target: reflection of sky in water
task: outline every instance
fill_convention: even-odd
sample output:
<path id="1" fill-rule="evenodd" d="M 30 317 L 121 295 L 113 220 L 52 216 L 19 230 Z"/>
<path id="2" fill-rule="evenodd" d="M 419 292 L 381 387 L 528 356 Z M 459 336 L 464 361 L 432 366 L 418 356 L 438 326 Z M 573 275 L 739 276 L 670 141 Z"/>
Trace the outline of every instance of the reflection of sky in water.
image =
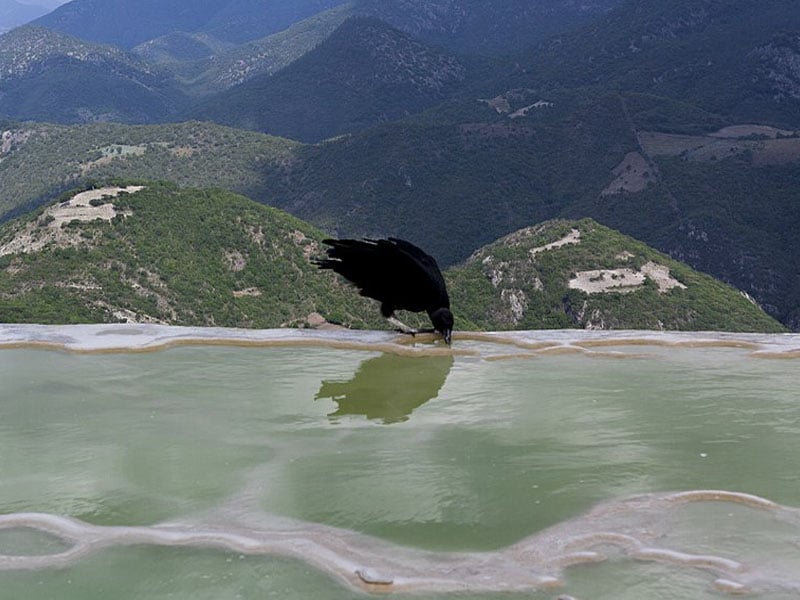
<path id="1" fill-rule="evenodd" d="M 83 582 L 83 599 L 92 581 L 121 579 L 151 598 L 182 590 L 191 595 L 191 564 L 210 571 L 222 599 L 242 592 L 224 584 L 226 575 L 279 593 L 312 592 L 334 599 L 353 594 L 316 574 L 293 586 L 289 573 L 308 572 L 296 563 L 253 558 L 250 551 L 233 550 L 244 571 L 222 559 L 217 569 L 209 551 L 157 548 L 160 522 L 174 520 L 211 537 L 236 530 L 255 536 L 251 549 L 267 542 L 258 533 L 289 527 L 330 544 L 334 556 L 352 555 L 380 572 L 411 573 L 441 565 L 423 550 L 487 552 L 464 568 L 480 576 L 482 565 L 491 563 L 495 577 L 520 557 L 519 540 L 530 540 L 522 570 L 562 578 L 565 587 L 539 592 L 544 599 L 566 592 L 578 598 L 671 598 L 669 587 L 688 598 L 718 597 L 730 580 L 752 587 L 758 598 L 796 597 L 800 520 L 792 509 L 755 509 L 734 498 L 674 504 L 657 495 L 639 507 L 620 500 L 638 494 L 660 494 L 675 490 L 724 489 L 755 494 L 789 506 L 800 506 L 800 415 L 797 360 L 760 360 L 761 346 L 706 348 L 618 343 L 582 349 L 555 331 L 556 345 L 520 337 L 499 344 L 486 339 L 456 341 L 454 348 L 471 354 L 449 356 L 438 344 L 391 345 L 391 337 L 378 337 L 353 349 L 316 347 L 262 348 L 186 347 L 140 354 L 74 354 L 30 349 L 0 350 L 0 516 L 37 511 L 103 525 L 139 525 L 154 538 L 152 548 L 124 549 L 78 558 L 64 571 L 34 572 L 44 589 L 57 590 L 68 578 Z M 0 532 L 0 555 L 61 552 L 61 541 L 17 525 Z M 156 555 L 173 562 L 184 582 L 162 581 L 146 594 L 128 573 L 145 572 Z M 608 553 L 612 562 L 564 569 L 551 562 L 569 538 L 576 541 L 571 551 Z M 599 529 L 639 539 L 646 547 L 635 548 L 628 542 L 594 546 L 577 540 Z M 24 588 L 34 577 L 17 570 L 0 571 L 0 599 Z M 800 344 L 798 336 L 783 336 L 770 348 L 789 356 Z M 718 567 L 696 567 L 685 557 L 696 555 L 719 557 Z M 726 570 L 724 560 L 740 561 L 748 571 Z M 313 552 L 305 557 L 331 576 L 342 573 L 311 559 Z M 647 546 L 664 552 L 634 561 L 624 557 L 647 556 Z M 612 507 L 601 513 L 586 513 L 597 505 Z M 374 537 L 349 537 L 354 530 Z M 548 541 L 550 526 L 560 537 Z M 495 360 L 516 353 L 525 358 Z M 103 528 L 98 536 L 117 535 Z"/>

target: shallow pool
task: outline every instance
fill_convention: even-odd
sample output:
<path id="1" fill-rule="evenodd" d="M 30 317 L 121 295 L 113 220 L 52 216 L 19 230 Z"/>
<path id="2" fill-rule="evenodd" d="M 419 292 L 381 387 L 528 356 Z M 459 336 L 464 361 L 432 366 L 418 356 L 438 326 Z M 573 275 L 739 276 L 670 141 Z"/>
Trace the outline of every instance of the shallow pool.
<path id="1" fill-rule="evenodd" d="M 55 327 L 0 327 L 0 598 L 318 598 L 350 598 L 365 592 L 414 593 L 414 597 L 547 598 L 719 598 L 733 593 L 773 599 L 799 597 L 800 581 L 800 336 L 546 332 L 456 337 L 452 352 L 429 338 L 411 343 L 383 333 L 254 332 L 135 326 Z"/>

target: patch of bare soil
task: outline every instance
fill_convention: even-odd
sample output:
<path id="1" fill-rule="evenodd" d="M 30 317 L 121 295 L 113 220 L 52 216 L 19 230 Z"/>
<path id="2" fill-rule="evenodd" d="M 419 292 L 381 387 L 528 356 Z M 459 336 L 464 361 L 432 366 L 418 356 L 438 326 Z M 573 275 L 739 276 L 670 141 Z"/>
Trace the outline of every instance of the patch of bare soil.
<path id="1" fill-rule="evenodd" d="M 753 152 L 753 163 L 757 165 L 785 164 L 796 162 L 800 162 L 800 138 L 788 138 L 782 139 L 766 140 L 757 150 Z"/>
<path id="2" fill-rule="evenodd" d="M 711 137 L 728 138 L 738 138 L 756 135 L 766 136 L 770 138 L 776 138 L 780 135 L 785 136 L 794 134 L 795 132 L 788 130 L 780 129 L 769 126 L 753 124 L 740 124 L 725 127 L 716 132 L 709 134 Z"/>
<path id="3" fill-rule="evenodd" d="M 754 164 L 761 165 L 800 162 L 800 137 L 778 137 L 796 135 L 796 132 L 759 125 L 736 125 L 721 129 L 717 132 L 703 136 L 680 135 L 657 132 L 639 132 L 639 139 L 643 149 L 649 156 L 674 156 L 681 155 L 691 160 L 706 161 L 719 159 L 748 152 L 752 154 Z M 763 139 L 754 139 L 753 136 L 758 136 Z"/>
<path id="4" fill-rule="evenodd" d="M 233 296 L 237 298 L 246 297 L 258 297 L 262 295 L 262 291 L 256 287 L 252 287 L 241 290 L 235 290 L 232 292 Z"/>
<path id="5" fill-rule="evenodd" d="M 644 190 L 650 182 L 656 178 L 656 175 L 647 161 L 639 152 L 631 152 L 626 155 L 621 163 L 611 171 L 615 178 L 601 193 L 602 197 L 626 191 L 635 193 Z"/>
<path id="6" fill-rule="evenodd" d="M 659 293 L 664 293 L 676 287 L 684 289 L 687 287 L 671 276 L 668 267 L 650 261 L 641 267 L 638 271 L 631 268 L 606 269 L 583 271 L 576 273 L 575 277 L 568 282 L 570 289 L 577 289 L 589 294 L 604 293 L 628 293 L 633 292 L 642 287 L 648 277 L 658 285 Z"/>
<path id="7" fill-rule="evenodd" d="M 534 248 L 529 251 L 530 255 L 534 256 L 538 253 L 561 247 L 567 245 L 576 245 L 580 243 L 581 235 L 580 231 L 573 228 L 566 236 L 554 242 L 538 247 Z"/>
<path id="8" fill-rule="evenodd" d="M 109 221 L 119 214 L 112 202 L 95 205 L 91 205 L 93 200 L 116 197 L 121 193 L 131 193 L 141 190 L 144 186 L 129 186 L 125 188 L 115 187 L 106 187 L 87 191 L 77 194 L 67 201 L 47 208 L 37 220 L 26 225 L 9 241 L 0 246 L 0 255 L 35 252 L 50 244 L 56 244 L 60 247 L 76 246 L 82 243 L 81 231 L 62 226 L 73 221 L 81 221 L 86 222 L 100 219 Z"/>

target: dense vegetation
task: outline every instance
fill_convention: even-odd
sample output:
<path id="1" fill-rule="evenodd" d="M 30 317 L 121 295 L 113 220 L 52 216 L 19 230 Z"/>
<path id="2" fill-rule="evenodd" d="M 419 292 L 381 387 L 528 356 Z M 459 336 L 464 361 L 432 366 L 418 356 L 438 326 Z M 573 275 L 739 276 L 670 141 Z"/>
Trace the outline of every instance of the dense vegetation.
<path id="1" fill-rule="evenodd" d="M 741 331 L 783 331 L 782 327 L 736 290 L 656 251 L 640 242 L 588 219 L 577 221 L 552 221 L 514 233 L 477 251 L 465 264 L 452 268 L 448 274 L 454 298 L 463 318 L 481 328 L 496 329 L 515 329 L 593 327 L 608 329 L 659 329 Z M 594 279 L 624 281 L 624 273 L 614 273 L 620 269 L 636 272 L 649 262 L 669 268 L 669 275 L 682 285 L 663 292 L 652 278 L 647 277 L 643 285 L 624 293 L 616 291 L 589 293 L 569 287 L 569 282 L 581 271 L 608 271 L 603 275 L 597 274 Z M 555 242 L 579 231 L 579 241 L 543 251 L 536 249 Z"/>
<path id="2" fill-rule="evenodd" d="M 367 126 L 396 119 L 442 102 L 460 88 L 466 78 L 466 69 L 456 58 L 426 45 L 376 19 L 352 18 L 343 23 L 328 39 L 275 75 L 263 74 L 220 94 L 210 97 L 191 113 L 192 117 L 311 142 L 361 129 Z"/>
<path id="3" fill-rule="evenodd" d="M 0 227 L 0 322 L 76 323 L 80 322 L 153 321 L 177 324 L 255 327 L 308 326 L 316 312 L 333 322 L 359 327 L 386 327 L 374 302 L 360 297 L 334 273 L 318 271 L 310 259 L 321 255 L 321 231 L 289 215 L 222 190 L 178 188 L 172 184 L 147 184 L 143 191 L 92 201 L 93 206 L 112 204 L 117 213 L 111 220 L 67 221 L 58 226 L 56 204 Z M 577 222 L 556 222 L 520 232 L 479 251 L 470 262 L 447 272 L 458 329 L 494 329 L 601 326 L 611 328 L 714 329 L 740 331 L 780 331 L 782 327 L 735 290 L 666 257 L 642 244 L 588 220 Z M 660 293 L 653 281 L 630 293 L 589 294 L 568 288 L 568 281 L 578 270 L 624 266 L 638 268 L 649 260 L 667 266 L 686 288 Z M 582 233 L 580 243 L 540 252 L 530 261 L 530 249 L 555 241 L 574 228 Z M 14 239 L 28 239 L 29 251 L 1 250 Z M 425 316 L 401 315 L 409 324 L 424 325 Z M 40 239 L 50 240 L 42 246 L 30 246 Z M 509 291 L 523 309 L 514 308 Z"/>
<path id="4" fill-rule="evenodd" d="M 76 0 L 65 5 L 37 20 L 37 24 L 91 41 L 117 45 L 129 49 L 143 42 L 175 31 L 208 33 L 221 40 L 238 43 L 262 37 L 282 30 L 293 23 L 339 4 L 342 0 L 266 0 L 255 3 L 236 0 L 125 0 L 110 3 L 104 0 Z M 119 19 L 122 13 L 126 19 Z"/>
<path id="5" fill-rule="evenodd" d="M 287 140 L 247 131 L 233 129 L 208 123 L 185 123 L 156 126 L 128 126 L 110 123 L 101 123 L 78 126 L 45 124 L 0 122 L 0 133 L 7 131 L 8 150 L 0 153 L 0 221 L 35 204 L 40 204 L 73 187 L 115 177 L 171 181 L 183 186 L 218 186 L 269 202 L 270 198 L 266 185 L 266 174 L 277 168 L 278 164 L 291 160 L 291 150 L 299 145 Z"/>
<path id="6" fill-rule="evenodd" d="M 162 321 L 176 324 L 254 327 L 303 326 L 312 312 L 324 312 L 329 319 L 348 325 L 378 325 L 377 311 L 331 274 L 318 272 L 308 258 L 317 253 L 321 232 L 284 213 L 221 190 L 182 190 L 168 184 L 148 184 L 144 190 L 109 200 L 119 213 L 112 221 L 67 222 L 62 227 L 72 231 L 75 242 L 52 243 L 35 252 L 10 254 L 0 257 L 0 322 L 105 322 L 129 319 Z M 40 211 L 29 218 L 9 223 L 0 232 L 0 246 L 20 232 L 28 222 L 36 223 L 35 235 L 44 233 L 50 226 Z"/>
<path id="7" fill-rule="evenodd" d="M 800 11 L 795 0 L 772 0 L 767 4 L 753 0 L 672 0 L 625 0 L 617 9 L 601 17 L 585 28 L 549 40 L 530 53 L 524 65 L 513 77 L 517 85 L 554 85 L 564 87 L 595 87 L 602 90 L 617 89 L 655 94 L 682 100 L 739 121 L 756 121 L 796 127 L 800 119 L 800 106 L 794 56 L 800 48 Z"/>
<path id="8" fill-rule="evenodd" d="M 65 122 L 117 121 L 122 122 L 157 122 L 176 117 L 185 104 L 183 93 L 172 76 L 160 69 L 156 69 L 113 47 L 91 44 L 40 27 L 26 26 L 0 36 L 0 116 L 20 119 Z"/>

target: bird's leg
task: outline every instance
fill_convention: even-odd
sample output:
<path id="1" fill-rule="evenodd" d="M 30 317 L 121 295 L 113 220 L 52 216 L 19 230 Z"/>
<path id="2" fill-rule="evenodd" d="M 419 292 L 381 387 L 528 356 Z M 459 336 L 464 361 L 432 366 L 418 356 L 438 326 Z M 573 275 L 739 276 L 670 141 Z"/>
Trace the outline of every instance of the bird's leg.
<path id="1" fill-rule="evenodd" d="M 388 317 L 386 317 L 388 322 L 395 327 L 395 329 L 399 331 L 407 334 L 414 335 L 419 331 L 403 323 L 393 314 Z"/>

